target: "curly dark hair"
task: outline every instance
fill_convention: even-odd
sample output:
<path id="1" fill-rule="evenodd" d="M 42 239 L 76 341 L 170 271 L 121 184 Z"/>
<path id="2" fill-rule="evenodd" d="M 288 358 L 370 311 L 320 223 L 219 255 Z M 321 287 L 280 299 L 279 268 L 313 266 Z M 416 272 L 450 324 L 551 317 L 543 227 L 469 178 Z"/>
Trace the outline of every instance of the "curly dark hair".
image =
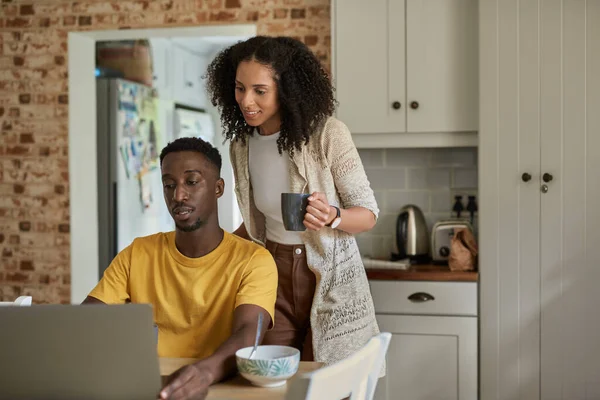
<path id="1" fill-rule="evenodd" d="M 203 154 L 216 168 L 220 176 L 222 164 L 222 159 L 219 151 L 209 143 L 199 138 L 193 137 L 182 137 L 170 143 L 162 149 L 160 156 L 160 164 L 162 165 L 163 160 L 169 153 L 187 151 L 194 151 Z"/>
<path id="2" fill-rule="evenodd" d="M 231 46 L 220 52 L 207 68 L 207 89 L 213 105 L 217 107 L 221 113 L 221 121 L 224 127 L 226 140 L 240 140 L 245 143 L 248 136 L 253 134 L 255 128 L 247 124 L 235 98 L 235 79 L 238 65 L 242 62 L 252 60 L 267 66 L 273 70 L 273 77 L 277 85 L 281 119 L 280 136 L 277 140 L 279 153 L 286 151 L 293 155 L 294 149 L 300 151 L 302 145 L 308 143 L 310 136 L 335 110 L 334 88 L 326 71 L 316 57 L 305 44 L 291 37 L 277 37 L 257 36 Z"/>

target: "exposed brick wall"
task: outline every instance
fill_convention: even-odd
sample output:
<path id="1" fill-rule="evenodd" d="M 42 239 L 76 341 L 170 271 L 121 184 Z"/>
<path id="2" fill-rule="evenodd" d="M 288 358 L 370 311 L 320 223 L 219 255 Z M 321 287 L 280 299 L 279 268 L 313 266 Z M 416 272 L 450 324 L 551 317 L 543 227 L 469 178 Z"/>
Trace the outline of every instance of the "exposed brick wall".
<path id="1" fill-rule="evenodd" d="M 69 303 L 70 297 L 68 150 L 68 127 L 67 35 L 69 31 L 188 26 L 211 24 L 256 23 L 259 34 L 294 36 L 302 40 L 313 49 L 328 69 L 330 62 L 330 31 L 329 0 L 87 0 L 74 1 L 54 0 L 2 0 L 0 18 L 0 206 L 0 300 L 12 300 L 20 295 L 32 295 L 35 303 Z"/>

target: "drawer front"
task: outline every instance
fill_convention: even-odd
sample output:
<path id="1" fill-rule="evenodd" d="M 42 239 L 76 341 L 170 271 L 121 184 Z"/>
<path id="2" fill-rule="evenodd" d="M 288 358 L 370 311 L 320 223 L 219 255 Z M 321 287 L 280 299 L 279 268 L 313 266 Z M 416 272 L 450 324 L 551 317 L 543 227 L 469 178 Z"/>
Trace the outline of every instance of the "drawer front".
<path id="1" fill-rule="evenodd" d="M 369 280 L 376 313 L 431 315 L 477 316 L 477 282 L 442 282 L 420 281 L 387 281 Z"/>

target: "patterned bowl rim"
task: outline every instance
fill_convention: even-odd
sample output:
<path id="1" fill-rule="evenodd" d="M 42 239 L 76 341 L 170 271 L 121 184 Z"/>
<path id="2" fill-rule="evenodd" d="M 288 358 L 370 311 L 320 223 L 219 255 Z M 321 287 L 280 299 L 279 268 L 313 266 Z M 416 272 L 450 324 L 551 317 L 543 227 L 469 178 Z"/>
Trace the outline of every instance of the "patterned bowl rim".
<path id="1" fill-rule="evenodd" d="M 288 358 L 293 358 L 300 357 L 300 351 L 297 349 L 290 346 L 276 345 L 261 345 L 258 347 L 265 347 L 269 346 L 278 347 L 285 347 L 294 350 L 293 354 L 285 355 L 280 356 L 275 358 L 258 358 L 256 357 L 251 360 L 247 357 L 241 356 L 237 353 L 248 348 L 252 348 L 253 346 L 246 347 L 241 349 L 238 349 L 235 354 L 236 359 L 247 361 L 275 361 Z"/>

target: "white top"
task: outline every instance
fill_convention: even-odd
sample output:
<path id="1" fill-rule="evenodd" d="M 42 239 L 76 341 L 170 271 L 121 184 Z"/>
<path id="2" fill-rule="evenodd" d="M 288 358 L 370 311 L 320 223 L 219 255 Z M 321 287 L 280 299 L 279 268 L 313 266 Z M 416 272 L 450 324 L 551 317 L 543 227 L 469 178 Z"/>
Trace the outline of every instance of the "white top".
<path id="1" fill-rule="evenodd" d="M 283 244 L 303 244 L 299 232 L 285 230 L 282 219 L 281 210 L 281 193 L 290 192 L 289 164 L 289 155 L 284 150 L 283 154 L 279 154 L 276 141 L 279 137 L 280 133 L 265 136 L 255 133 L 249 140 L 249 167 L 250 181 L 253 189 L 254 201 L 258 210 L 266 217 L 266 238 L 271 241 Z"/>

